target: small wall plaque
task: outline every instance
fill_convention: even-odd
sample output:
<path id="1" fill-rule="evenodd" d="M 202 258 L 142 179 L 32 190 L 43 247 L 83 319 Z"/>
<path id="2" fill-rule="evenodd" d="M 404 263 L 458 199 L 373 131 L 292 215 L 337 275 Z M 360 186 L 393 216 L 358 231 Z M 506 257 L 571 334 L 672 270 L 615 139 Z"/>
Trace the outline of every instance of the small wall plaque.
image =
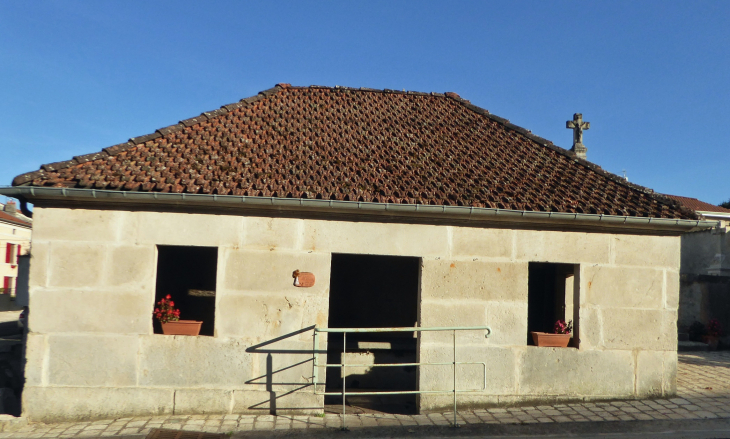
<path id="1" fill-rule="evenodd" d="M 295 270 L 292 274 L 294 281 L 294 286 L 301 287 L 310 287 L 314 286 L 315 282 L 315 277 L 313 273 L 309 272 L 300 272 L 299 270 Z"/>

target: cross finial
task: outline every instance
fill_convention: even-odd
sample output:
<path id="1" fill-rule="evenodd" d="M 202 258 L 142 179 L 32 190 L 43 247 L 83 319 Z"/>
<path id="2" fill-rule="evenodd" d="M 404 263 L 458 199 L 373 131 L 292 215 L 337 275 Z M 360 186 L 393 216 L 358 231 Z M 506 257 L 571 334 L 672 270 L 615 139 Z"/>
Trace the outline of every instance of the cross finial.
<path id="1" fill-rule="evenodd" d="M 583 130 L 590 129 L 590 122 L 583 122 L 581 113 L 575 113 L 572 121 L 570 120 L 566 122 L 566 128 L 573 129 L 573 145 L 571 149 L 579 158 L 586 159 L 587 148 L 582 144 Z"/>

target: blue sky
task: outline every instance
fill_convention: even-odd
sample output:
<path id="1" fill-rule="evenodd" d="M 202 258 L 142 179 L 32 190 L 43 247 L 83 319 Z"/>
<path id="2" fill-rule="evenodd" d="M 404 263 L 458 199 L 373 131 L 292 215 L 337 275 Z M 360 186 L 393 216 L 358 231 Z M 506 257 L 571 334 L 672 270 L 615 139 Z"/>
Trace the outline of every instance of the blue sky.
<path id="1" fill-rule="evenodd" d="M 96 151 L 257 93 L 281 81 L 299 85 L 337 85 L 460 93 L 462 97 L 569 149 L 573 139 L 564 122 L 580 111 L 591 125 L 584 138 L 590 160 L 614 174 L 625 170 L 630 181 L 667 193 L 694 197 L 716 204 L 730 198 L 728 174 L 730 107 L 730 1 L 561 1 L 447 2 L 413 1 L 251 2 L 229 1 L 129 1 L 0 2 L 0 184 L 8 186 L 15 175 L 38 169 L 40 165 Z"/>

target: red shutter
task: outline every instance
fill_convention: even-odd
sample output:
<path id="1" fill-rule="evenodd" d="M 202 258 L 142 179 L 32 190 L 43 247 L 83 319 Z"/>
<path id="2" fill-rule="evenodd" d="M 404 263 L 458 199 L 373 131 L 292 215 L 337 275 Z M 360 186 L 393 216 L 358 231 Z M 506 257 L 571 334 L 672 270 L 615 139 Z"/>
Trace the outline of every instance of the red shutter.
<path id="1" fill-rule="evenodd" d="M 6 276 L 4 278 L 4 285 L 3 294 L 8 294 L 10 293 L 9 290 L 10 277 Z"/>
<path id="2" fill-rule="evenodd" d="M 6 248 L 6 263 L 10 263 L 11 261 L 12 249 L 12 245 L 9 243 L 7 243 Z"/>

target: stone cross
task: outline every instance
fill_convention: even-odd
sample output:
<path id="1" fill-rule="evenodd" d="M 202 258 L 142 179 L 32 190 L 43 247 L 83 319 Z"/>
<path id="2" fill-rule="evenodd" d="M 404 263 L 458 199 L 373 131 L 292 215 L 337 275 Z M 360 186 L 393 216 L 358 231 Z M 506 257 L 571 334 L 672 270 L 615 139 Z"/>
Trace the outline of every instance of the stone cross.
<path id="1" fill-rule="evenodd" d="M 586 159 L 587 148 L 582 144 L 583 130 L 590 129 L 590 122 L 583 122 L 581 113 L 575 113 L 572 121 L 570 120 L 566 122 L 566 129 L 573 129 L 573 145 L 571 149 L 579 158 Z"/>

